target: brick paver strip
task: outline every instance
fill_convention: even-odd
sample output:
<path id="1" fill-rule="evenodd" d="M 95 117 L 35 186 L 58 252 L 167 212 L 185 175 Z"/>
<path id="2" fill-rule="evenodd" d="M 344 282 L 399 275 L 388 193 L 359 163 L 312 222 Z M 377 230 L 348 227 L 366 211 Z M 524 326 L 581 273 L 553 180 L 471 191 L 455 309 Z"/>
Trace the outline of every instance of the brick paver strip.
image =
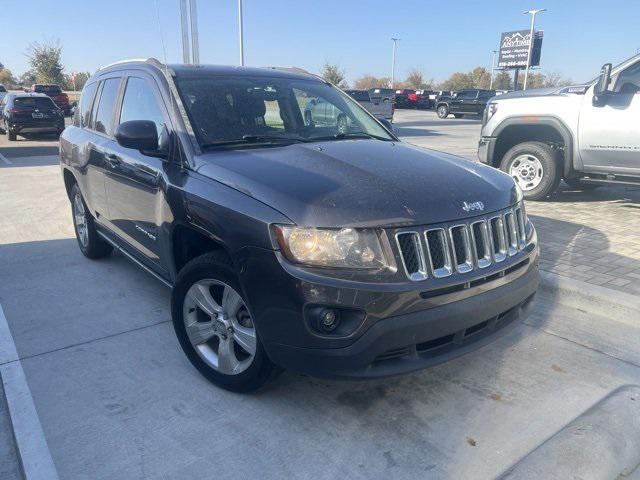
<path id="1" fill-rule="evenodd" d="M 640 294 L 640 187 L 601 187 L 591 191 L 579 192 L 562 185 L 560 191 L 545 201 L 537 202 L 528 201 L 526 205 L 527 212 L 537 228 L 542 250 L 540 268 L 549 272 L 636 295 Z"/>

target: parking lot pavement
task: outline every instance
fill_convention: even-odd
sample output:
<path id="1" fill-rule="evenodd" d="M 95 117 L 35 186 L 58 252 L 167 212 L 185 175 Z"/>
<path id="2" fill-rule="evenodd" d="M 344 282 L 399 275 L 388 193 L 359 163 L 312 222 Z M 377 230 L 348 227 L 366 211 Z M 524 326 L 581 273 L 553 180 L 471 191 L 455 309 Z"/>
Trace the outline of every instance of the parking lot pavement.
<path id="1" fill-rule="evenodd" d="M 190 365 L 180 350 L 170 322 L 168 289 L 118 255 L 94 262 L 82 257 L 74 240 L 70 211 L 55 155 L 56 142 L 44 140 L 30 156 L 20 155 L 31 143 L 9 148 L 0 139 L 0 151 L 12 164 L 0 164 L 0 301 L 16 345 L 51 454 L 61 479 L 214 478 L 425 478 L 495 478 L 621 385 L 640 383 L 640 331 L 635 319 L 588 310 L 580 301 L 566 303 L 553 289 L 540 291 L 531 317 L 498 341 L 454 361 L 411 375 L 369 382 L 331 382 L 285 372 L 274 384 L 254 395 L 237 395 L 212 387 Z M 550 244 L 586 249 L 591 238 L 610 248 L 610 237 L 601 238 L 587 227 L 589 206 L 616 211 L 621 223 L 629 217 L 621 194 L 604 189 L 597 195 L 615 195 L 613 200 L 600 197 L 584 206 L 585 217 L 571 218 L 571 208 L 562 211 L 562 200 L 529 205 L 529 209 Z M 543 245 L 543 254 L 550 262 L 554 254 Z M 446 127 L 434 125 L 443 136 L 448 135 Z M 554 266 L 566 259 L 559 251 Z"/>
<path id="2" fill-rule="evenodd" d="M 563 184 L 558 192 L 543 202 L 527 201 L 527 211 L 536 225 L 542 246 L 541 269 L 560 275 L 636 295 L 640 293 L 640 203 L 640 187 L 601 187 L 592 191 L 579 192 Z M 475 160 L 477 144 L 480 133 L 480 120 L 449 118 L 441 121 L 432 111 L 398 110 L 395 114 L 395 124 L 398 133 L 403 140 L 428 148 L 445 151 Z"/>

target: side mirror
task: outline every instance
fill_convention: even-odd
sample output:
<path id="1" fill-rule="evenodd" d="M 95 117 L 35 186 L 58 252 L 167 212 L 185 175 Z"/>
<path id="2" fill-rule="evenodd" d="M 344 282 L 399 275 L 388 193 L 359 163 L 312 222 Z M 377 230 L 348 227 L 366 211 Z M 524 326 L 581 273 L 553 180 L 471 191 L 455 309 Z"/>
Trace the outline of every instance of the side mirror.
<path id="1" fill-rule="evenodd" d="M 119 145 L 124 147 L 141 151 L 149 151 L 154 152 L 158 150 L 158 134 L 156 126 L 154 122 L 145 120 L 134 120 L 121 123 L 117 128 L 114 136 Z"/>
<path id="2" fill-rule="evenodd" d="M 608 63 L 602 66 L 600 75 L 598 80 L 594 87 L 594 93 L 592 102 L 594 106 L 601 106 L 606 104 L 606 98 L 610 92 L 608 90 L 609 85 L 611 81 L 611 74 L 612 64 Z"/>

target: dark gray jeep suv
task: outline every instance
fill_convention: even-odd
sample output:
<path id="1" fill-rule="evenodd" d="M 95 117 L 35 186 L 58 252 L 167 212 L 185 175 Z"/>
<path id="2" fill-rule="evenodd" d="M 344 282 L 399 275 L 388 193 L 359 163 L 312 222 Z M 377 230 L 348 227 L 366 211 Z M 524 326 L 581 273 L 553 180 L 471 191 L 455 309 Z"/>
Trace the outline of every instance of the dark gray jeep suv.
<path id="1" fill-rule="evenodd" d="M 172 288 L 172 315 L 176 334 L 189 360 L 209 380 L 235 392 L 256 389 L 283 367 L 314 375 L 342 378 L 371 378 L 416 370 L 445 360 L 489 342 L 528 312 L 538 284 L 538 250 L 536 232 L 526 216 L 521 194 L 511 177 L 487 166 L 405 144 L 343 92 L 315 76 L 272 69 L 201 66 L 166 66 L 152 60 L 117 63 L 99 70 L 86 84 L 73 123 L 61 136 L 61 164 L 80 249 L 89 258 L 107 257 L 114 248 Z M 310 99 L 320 99 L 341 112 L 342 124 L 306 122 L 304 113 Z"/>

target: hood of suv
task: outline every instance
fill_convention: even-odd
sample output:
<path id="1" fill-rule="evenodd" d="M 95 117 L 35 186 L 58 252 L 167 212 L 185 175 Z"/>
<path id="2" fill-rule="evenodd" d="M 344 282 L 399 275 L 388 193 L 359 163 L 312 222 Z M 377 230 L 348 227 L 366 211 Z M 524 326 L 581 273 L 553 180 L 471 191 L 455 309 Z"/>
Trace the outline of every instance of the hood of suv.
<path id="1" fill-rule="evenodd" d="M 491 101 L 497 101 L 505 99 L 518 98 L 525 98 L 563 95 L 572 94 L 583 94 L 590 85 L 583 84 L 575 85 L 568 86 L 533 89 L 515 91 L 506 93 L 492 98 Z"/>
<path id="2" fill-rule="evenodd" d="M 220 150 L 201 155 L 198 172 L 244 193 L 278 210 L 299 225 L 322 227 L 355 226 L 391 226 L 424 225 L 466 218 L 504 208 L 517 200 L 514 181 L 507 175 L 490 167 L 447 154 L 423 149 L 399 142 L 386 142 L 374 140 L 343 140 L 337 141 L 229 151 Z"/>

